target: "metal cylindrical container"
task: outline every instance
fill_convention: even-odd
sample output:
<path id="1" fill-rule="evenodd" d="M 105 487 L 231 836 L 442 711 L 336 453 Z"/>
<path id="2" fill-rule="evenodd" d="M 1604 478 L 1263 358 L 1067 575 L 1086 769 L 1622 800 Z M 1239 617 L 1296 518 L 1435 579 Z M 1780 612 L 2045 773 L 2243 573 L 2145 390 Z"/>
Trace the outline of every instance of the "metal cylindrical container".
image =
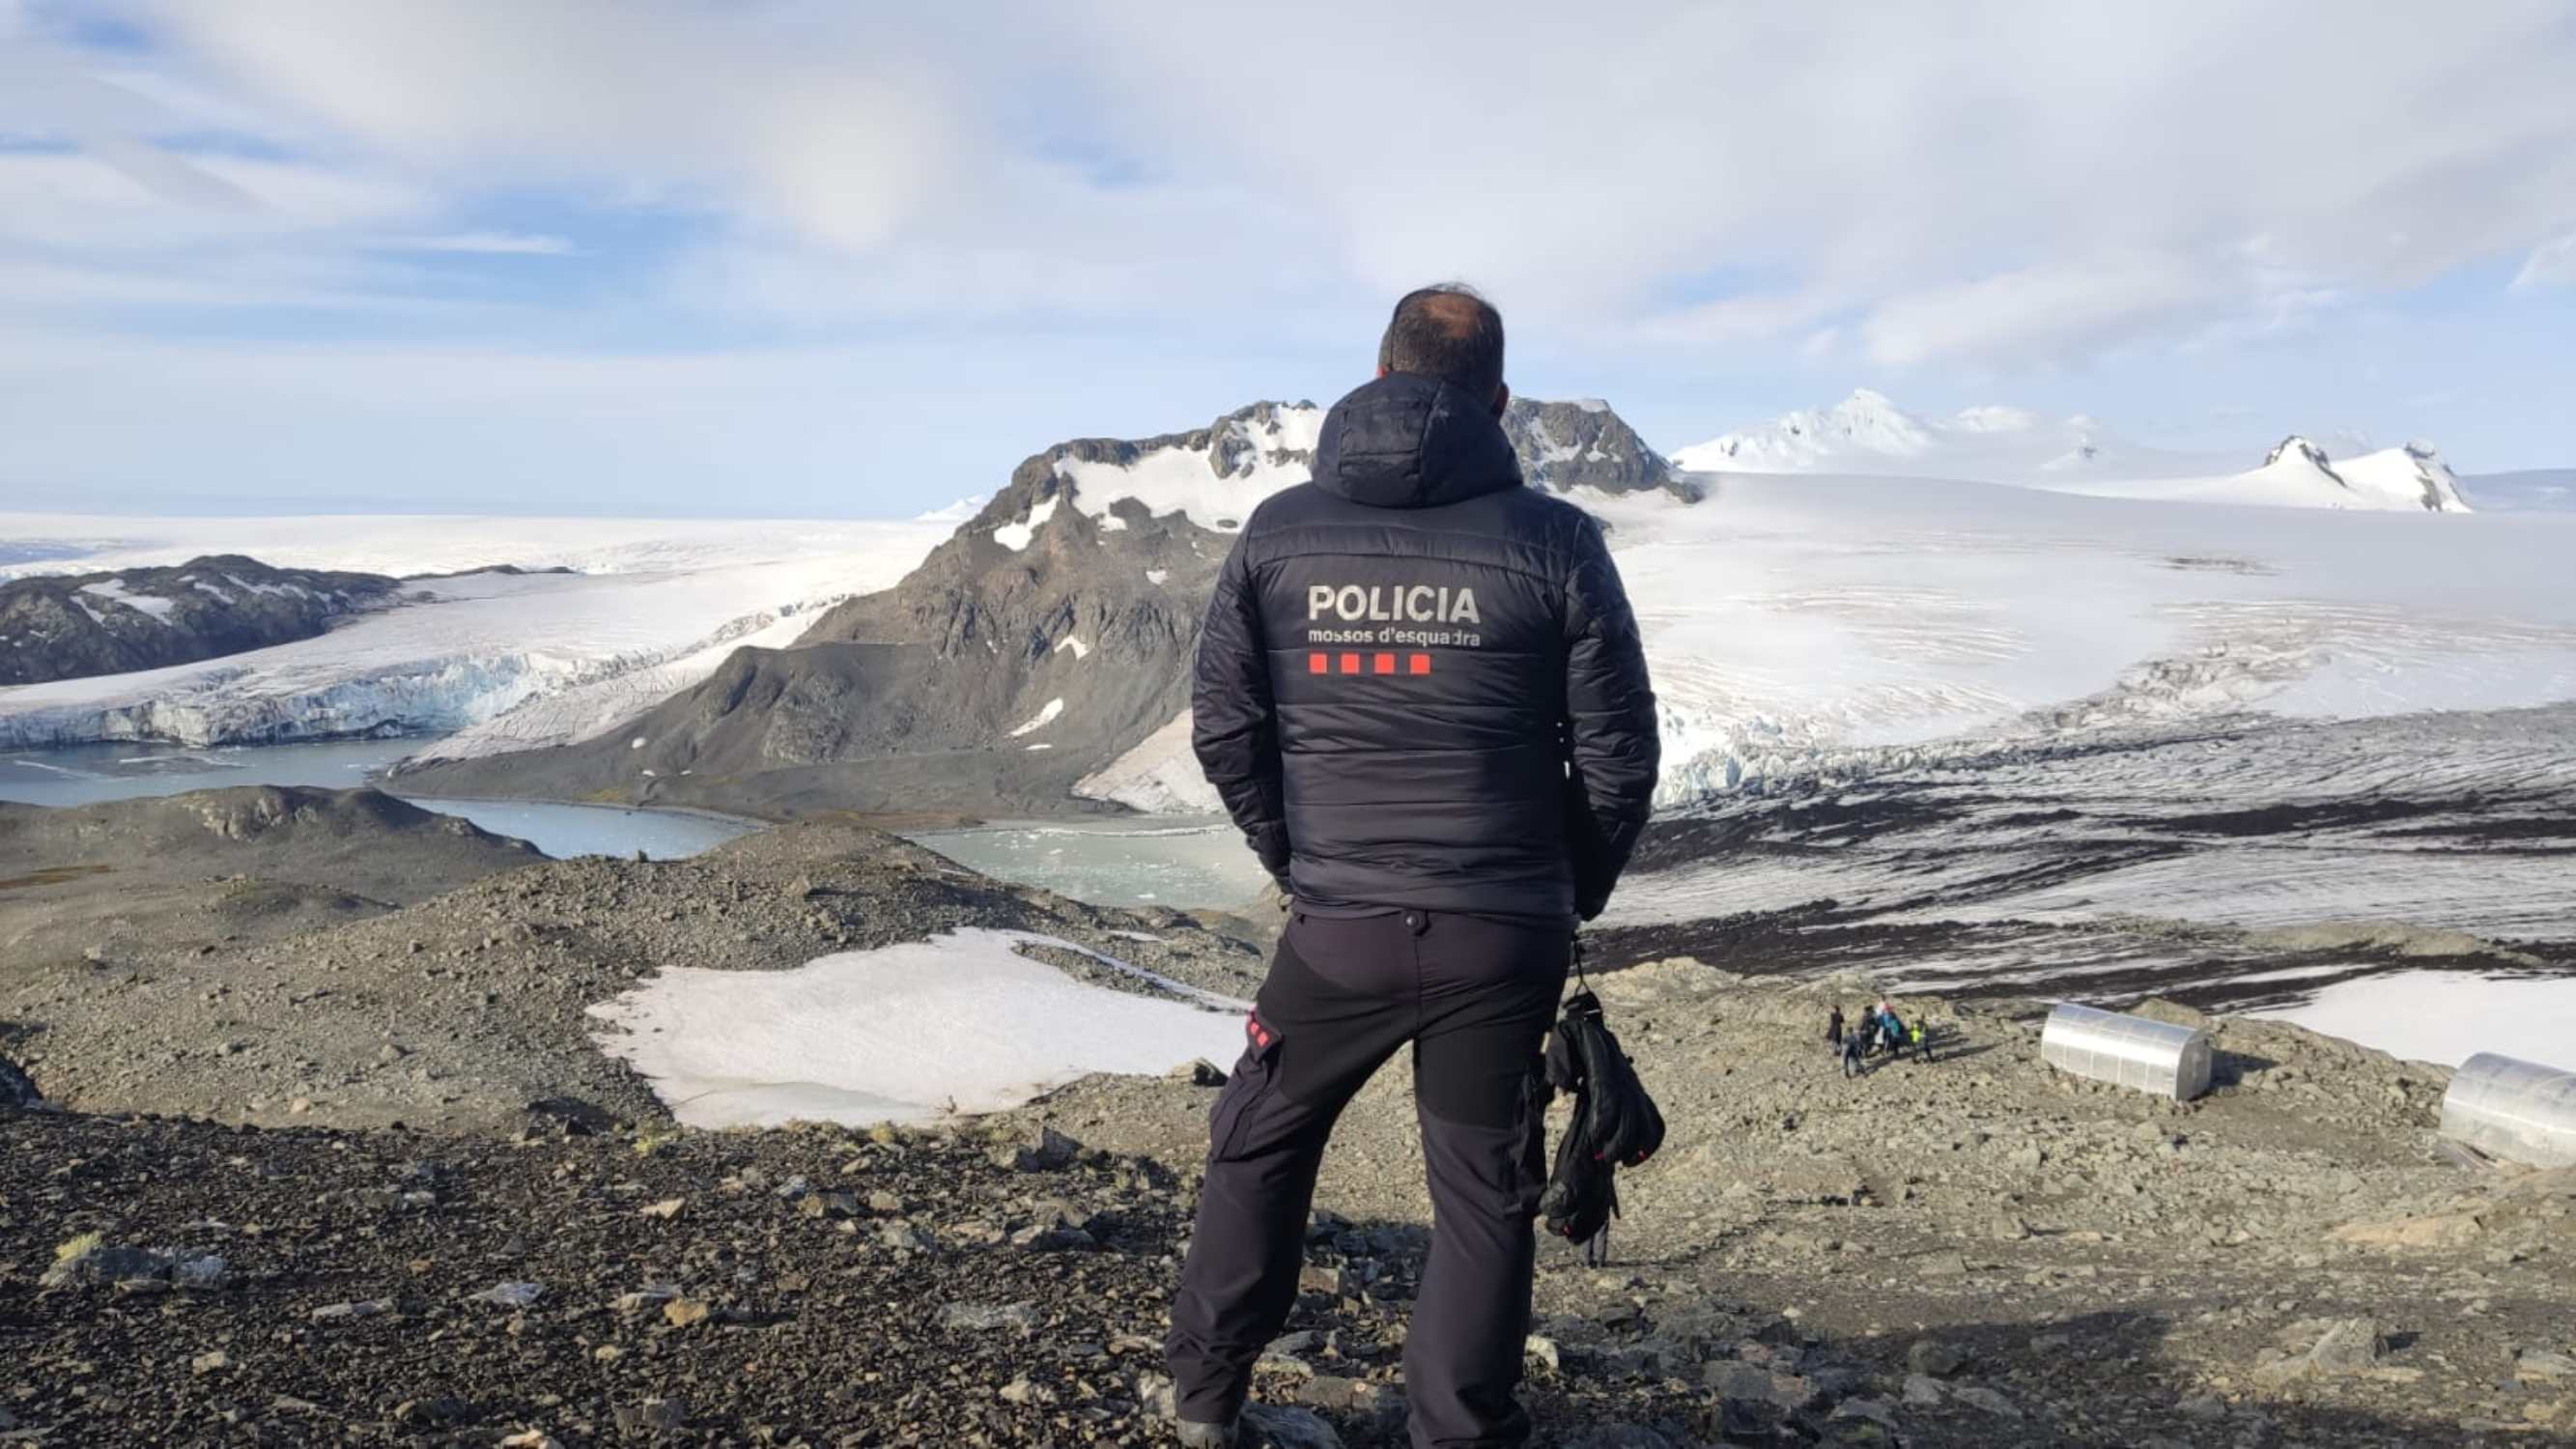
<path id="1" fill-rule="evenodd" d="M 2042 1059 L 2052 1067 L 2083 1077 L 2185 1101 L 2205 1093 L 2211 1082 L 2214 1052 L 2206 1031 L 2065 1002 L 2053 1008 L 2042 1034 Z"/>
<path id="2" fill-rule="evenodd" d="M 2443 1101 L 2440 1136 L 2465 1143 L 2493 1156 L 2542 1167 L 2576 1166 L 2576 1072 L 2490 1053 L 2477 1053 L 2456 1069 Z"/>

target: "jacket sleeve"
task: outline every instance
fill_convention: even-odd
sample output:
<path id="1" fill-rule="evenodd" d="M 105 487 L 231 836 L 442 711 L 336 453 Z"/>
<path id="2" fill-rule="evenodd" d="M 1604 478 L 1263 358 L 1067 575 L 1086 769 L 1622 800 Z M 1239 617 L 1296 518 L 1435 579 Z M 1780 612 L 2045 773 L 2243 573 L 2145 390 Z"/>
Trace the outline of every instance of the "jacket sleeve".
<path id="1" fill-rule="evenodd" d="M 1192 693 L 1193 748 L 1200 765 L 1264 868 L 1283 878 L 1291 862 L 1265 631 L 1241 540 L 1223 564 L 1200 635 Z"/>
<path id="2" fill-rule="evenodd" d="M 1598 523 L 1585 519 L 1567 589 L 1567 744 L 1569 756 L 1569 832 L 1579 915 L 1588 921 L 1604 909 L 1650 815 L 1660 758 L 1656 708 L 1637 623 Z"/>

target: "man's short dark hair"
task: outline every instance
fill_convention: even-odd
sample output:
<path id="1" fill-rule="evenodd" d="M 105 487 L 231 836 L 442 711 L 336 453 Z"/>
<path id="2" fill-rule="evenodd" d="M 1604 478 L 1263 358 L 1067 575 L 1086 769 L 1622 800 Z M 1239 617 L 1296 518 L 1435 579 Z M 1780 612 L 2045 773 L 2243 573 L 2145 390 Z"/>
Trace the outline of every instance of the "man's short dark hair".
<path id="1" fill-rule="evenodd" d="M 1380 345 L 1379 365 L 1387 371 L 1431 376 L 1449 383 L 1481 402 L 1491 399 L 1503 385 L 1505 345 L 1503 321 L 1497 309 L 1471 288 L 1459 283 L 1445 283 L 1412 291 L 1398 302 Z"/>

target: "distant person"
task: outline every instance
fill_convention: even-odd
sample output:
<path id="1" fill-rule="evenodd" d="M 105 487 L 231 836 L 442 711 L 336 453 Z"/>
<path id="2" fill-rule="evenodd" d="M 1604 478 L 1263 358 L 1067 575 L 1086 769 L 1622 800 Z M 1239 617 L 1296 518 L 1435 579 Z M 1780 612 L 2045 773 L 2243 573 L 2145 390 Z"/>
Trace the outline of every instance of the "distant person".
<path id="1" fill-rule="evenodd" d="M 1919 1017 L 1909 1024 L 1909 1040 L 1912 1053 L 1917 1060 L 1927 1062 L 1931 1060 L 1931 1037 L 1929 1029 L 1923 1020 Z"/>
<path id="2" fill-rule="evenodd" d="M 1876 1025 L 1880 1040 L 1886 1051 L 1891 1057 L 1901 1055 L 1905 1040 L 1905 1026 L 1891 1004 L 1882 1001 L 1877 1008 Z"/>
<path id="3" fill-rule="evenodd" d="M 1839 1054 L 1845 1031 L 1845 1017 L 1838 1002 L 1831 1009 L 1825 1035 L 1825 1039 L 1835 1054 Z"/>
<path id="4" fill-rule="evenodd" d="M 1184 1445 L 1232 1445 L 1255 1363 L 1294 1305 L 1316 1172 L 1337 1115 L 1380 1066 L 1409 1043 L 1435 1226 L 1405 1349 L 1413 1444 L 1519 1446 L 1532 1428 L 1517 1399 L 1532 1300 L 1536 1208 L 1547 1174 L 1541 1123 L 1541 1052 L 1564 987 L 1575 925 L 1603 910 L 1647 819 L 1659 756 L 1654 702 L 1636 624 L 1599 524 L 1575 506 L 1525 486 L 1500 420 L 1507 403 L 1502 318 L 1465 288 L 1433 287 L 1401 299 L 1380 345 L 1377 378 L 1341 399 L 1323 421 L 1311 479 L 1255 508 L 1221 570 L 1199 645 L 1193 700 L 1195 753 L 1253 850 L 1289 895 L 1291 915 L 1247 1029 L 1248 1046 L 1212 1112 L 1210 1161 L 1167 1345 Z"/>
<path id="5" fill-rule="evenodd" d="M 1867 1034 L 1862 1026 L 1856 1024 L 1846 1034 L 1841 1045 L 1840 1059 L 1843 1075 L 1848 1078 L 1860 1075 L 1866 1068 L 1864 1057 L 1867 1046 Z"/>

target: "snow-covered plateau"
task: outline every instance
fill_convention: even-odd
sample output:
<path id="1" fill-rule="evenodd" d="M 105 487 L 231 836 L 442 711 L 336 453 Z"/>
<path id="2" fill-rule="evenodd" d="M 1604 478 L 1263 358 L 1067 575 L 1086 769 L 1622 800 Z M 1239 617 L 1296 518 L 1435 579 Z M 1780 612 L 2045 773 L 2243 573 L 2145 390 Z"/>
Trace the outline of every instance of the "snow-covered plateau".
<path id="1" fill-rule="evenodd" d="M 2170 501 L 2327 509 L 2462 512 L 2480 506 L 2478 489 L 2465 487 L 2430 442 L 2391 447 L 2328 448 L 2295 433 L 2279 441 L 2260 461 L 2224 452 L 2162 449 L 2130 443 L 2088 414 L 2055 419 L 2005 405 L 1972 407 L 1944 420 L 1917 416 L 1881 394 L 1863 388 L 1829 409 L 1795 411 L 1763 424 L 1681 449 L 1672 456 L 1676 466 L 1693 472 L 1908 477 L 1983 481 L 2037 489 Z M 2548 508 L 2559 495 L 2504 476 L 2495 483 L 2494 502 L 2504 508 Z"/>
<path id="2" fill-rule="evenodd" d="M 786 644 L 832 601 L 892 585 L 948 531 L 940 522 L 829 523 L 474 519 L 120 520 L 76 520 L 80 525 L 115 523 L 124 533 L 81 557 L 47 562 L 47 570 L 135 567 L 224 547 L 408 574 L 434 573 L 452 564 L 547 569 L 585 566 L 602 572 L 470 573 L 411 581 L 407 601 L 312 639 L 182 666 L 0 689 L 0 747 L 25 749 L 98 740 L 164 740 L 199 746 L 397 733 L 442 735 L 440 754 L 466 755 L 592 738 L 705 676 L 742 643 Z M 92 537 L 54 520 L 0 517 L 14 539 Z"/>

